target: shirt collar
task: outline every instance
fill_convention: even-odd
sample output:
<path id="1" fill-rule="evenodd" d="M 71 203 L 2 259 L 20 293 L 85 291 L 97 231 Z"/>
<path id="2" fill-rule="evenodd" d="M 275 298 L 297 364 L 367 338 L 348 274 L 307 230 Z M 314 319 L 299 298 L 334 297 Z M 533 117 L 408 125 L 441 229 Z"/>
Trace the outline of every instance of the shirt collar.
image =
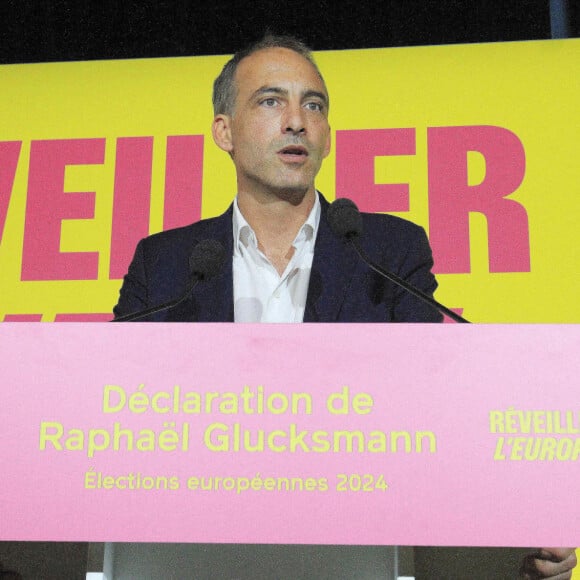
<path id="1" fill-rule="evenodd" d="M 237 252 L 242 246 L 247 247 L 251 244 L 257 248 L 257 239 L 253 230 L 243 216 L 238 205 L 237 195 L 233 204 L 233 214 L 232 219 L 234 243 L 234 252 Z M 295 246 L 300 243 L 313 242 L 316 238 L 320 220 L 321 210 L 321 206 L 318 192 L 316 192 L 314 204 L 307 218 L 298 232 L 293 244 Z"/>

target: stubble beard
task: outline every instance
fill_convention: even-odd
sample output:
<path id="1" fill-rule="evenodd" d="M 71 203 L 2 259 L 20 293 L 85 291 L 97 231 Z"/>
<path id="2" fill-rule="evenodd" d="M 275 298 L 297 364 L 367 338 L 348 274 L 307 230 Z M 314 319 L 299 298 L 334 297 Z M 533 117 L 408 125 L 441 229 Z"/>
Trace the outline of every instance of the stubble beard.
<path id="1" fill-rule="evenodd" d="M 257 172 L 250 174 L 246 174 L 244 181 L 246 182 L 246 192 L 258 199 L 266 200 L 279 200 L 284 201 L 296 207 L 301 204 L 309 191 L 314 190 L 314 176 L 310 179 L 298 180 L 294 183 L 283 174 L 292 171 L 287 168 L 283 168 L 280 172 L 280 179 L 276 180 L 274 168 L 270 170 L 269 177 L 264 177 Z M 295 168 L 298 172 L 301 169 Z"/>

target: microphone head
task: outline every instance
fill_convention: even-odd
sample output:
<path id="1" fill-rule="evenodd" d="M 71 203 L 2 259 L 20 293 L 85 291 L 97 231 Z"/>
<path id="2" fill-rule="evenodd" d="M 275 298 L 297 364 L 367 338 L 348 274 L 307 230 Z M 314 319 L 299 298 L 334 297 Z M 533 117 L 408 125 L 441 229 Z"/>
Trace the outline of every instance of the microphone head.
<path id="1" fill-rule="evenodd" d="M 194 247 L 189 259 L 190 274 L 200 280 L 207 280 L 217 275 L 221 269 L 225 259 L 225 250 L 222 244 L 215 240 L 208 239 L 201 241 Z"/>
<path id="2" fill-rule="evenodd" d="M 352 200 L 345 198 L 338 198 L 330 206 L 328 210 L 327 216 L 330 227 L 334 234 L 341 239 L 345 240 L 349 240 L 360 237 L 362 233 L 362 217 L 358 208 Z"/>

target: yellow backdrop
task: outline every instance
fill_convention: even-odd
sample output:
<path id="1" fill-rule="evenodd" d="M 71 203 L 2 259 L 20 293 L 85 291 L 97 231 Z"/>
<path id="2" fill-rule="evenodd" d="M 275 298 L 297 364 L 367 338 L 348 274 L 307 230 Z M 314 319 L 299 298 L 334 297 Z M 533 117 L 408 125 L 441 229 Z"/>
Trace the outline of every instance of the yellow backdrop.
<path id="1" fill-rule="evenodd" d="M 331 93 L 330 117 L 336 148 L 322 169 L 316 185 L 330 199 L 351 193 L 363 209 L 393 210 L 430 230 L 440 285 L 437 298 L 475 322 L 580 322 L 578 291 L 580 256 L 577 242 L 580 170 L 576 144 L 579 121 L 578 40 L 324 52 L 315 55 Z M 108 313 L 116 302 L 121 273 L 138 237 L 194 218 L 213 216 L 225 210 L 235 194 L 234 169 L 228 157 L 213 144 L 209 130 L 212 117 L 210 98 L 212 82 L 227 56 L 190 58 L 0 66 L 0 320 L 12 320 L 17 315 L 35 315 L 45 321 L 66 319 L 68 314 Z M 402 184 L 402 203 L 390 199 L 389 184 Z M 190 202 L 178 204 L 181 190 Z"/>

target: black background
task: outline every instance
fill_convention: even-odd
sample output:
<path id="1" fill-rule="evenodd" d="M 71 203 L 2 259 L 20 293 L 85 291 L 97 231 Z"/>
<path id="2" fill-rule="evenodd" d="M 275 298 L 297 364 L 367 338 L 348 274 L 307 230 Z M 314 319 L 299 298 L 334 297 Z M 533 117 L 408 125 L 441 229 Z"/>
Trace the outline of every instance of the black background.
<path id="1" fill-rule="evenodd" d="M 295 35 L 304 40 L 315 50 L 547 39 L 551 37 L 549 0 L 378 0 L 374 2 L 364 0 L 263 1 L 189 0 L 0 0 L 0 63 L 11 63 L 228 54 L 261 37 L 265 31 Z M 578 36 L 578 3 L 569 1 L 570 36 Z"/>

